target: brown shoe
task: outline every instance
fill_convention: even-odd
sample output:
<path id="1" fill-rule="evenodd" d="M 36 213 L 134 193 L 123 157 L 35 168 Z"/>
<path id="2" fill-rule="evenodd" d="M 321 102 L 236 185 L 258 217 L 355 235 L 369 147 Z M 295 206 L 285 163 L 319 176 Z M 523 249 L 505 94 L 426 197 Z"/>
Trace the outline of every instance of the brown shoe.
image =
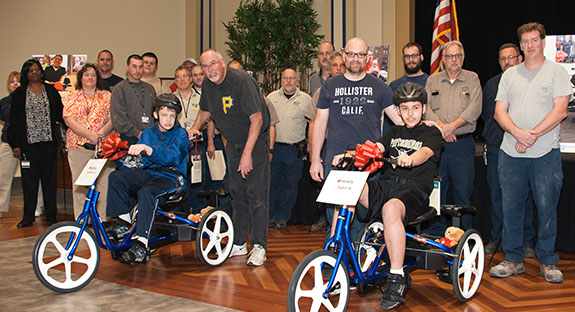
<path id="1" fill-rule="evenodd" d="M 513 263 L 505 260 L 490 269 L 490 276 L 503 278 L 504 277 L 508 277 L 512 275 L 516 275 L 521 274 L 525 272 L 525 268 L 523 264 L 524 263 Z"/>
<path id="2" fill-rule="evenodd" d="M 323 220 L 319 220 L 310 227 L 310 232 L 317 232 L 326 231 L 327 229 L 328 224 L 327 222 Z"/>
<path id="3" fill-rule="evenodd" d="M 562 283 L 563 281 L 563 275 L 556 264 L 542 264 L 540 268 L 540 275 L 544 276 L 546 281 L 548 282 L 555 283 Z"/>

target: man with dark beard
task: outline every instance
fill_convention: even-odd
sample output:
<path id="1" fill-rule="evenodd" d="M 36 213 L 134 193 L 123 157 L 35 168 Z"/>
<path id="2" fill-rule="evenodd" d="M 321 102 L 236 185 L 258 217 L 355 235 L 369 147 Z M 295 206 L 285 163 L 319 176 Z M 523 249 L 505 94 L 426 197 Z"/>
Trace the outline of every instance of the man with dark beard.
<path id="1" fill-rule="evenodd" d="M 402 48 L 403 56 L 404 67 L 406 74 L 390 83 L 390 88 L 394 91 L 402 84 L 409 81 L 421 85 L 425 87 L 429 75 L 423 72 L 421 68 L 423 59 L 422 49 L 421 45 L 415 42 L 409 42 Z"/>

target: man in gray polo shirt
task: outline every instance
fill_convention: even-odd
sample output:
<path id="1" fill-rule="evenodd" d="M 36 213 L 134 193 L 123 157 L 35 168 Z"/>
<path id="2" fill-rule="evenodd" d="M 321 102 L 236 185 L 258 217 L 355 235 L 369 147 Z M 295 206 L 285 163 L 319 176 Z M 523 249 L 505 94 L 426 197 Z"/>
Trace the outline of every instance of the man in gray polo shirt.
<path id="1" fill-rule="evenodd" d="M 110 109 L 111 119 L 115 130 L 119 133 L 122 140 L 126 140 L 130 145 L 135 144 L 138 140 L 142 131 L 153 124 L 152 109 L 152 101 L 156 96 L 153 86 L 140 80 L 143 74 L 143 61 L 140 56 L 135 54 L 129 56 L 127 60 L 127 78 L 116 85 L 112 92 L 111 98 Z"/>
<path id="2" fill-rule="evenodd" d="M 297 74 L 295 70 L 289 68 L 283 71 L 281 79 L 281 88 L 269 94 L 268 98 L 277 112 L 280 121 L 276 124 L 276 141 L 274 147 L 274 156 L 270 165 L 270 216 L 269 227 L 284 228 L 291 216 L 291 212 L 297 198 L 299 182 L 302 175 L 303 163 L 303 154 L 298 152 L 298 142 L 305 140 L 307 123 L 306 114 L 311 104 L 311 96 L 299 90 Z"/>

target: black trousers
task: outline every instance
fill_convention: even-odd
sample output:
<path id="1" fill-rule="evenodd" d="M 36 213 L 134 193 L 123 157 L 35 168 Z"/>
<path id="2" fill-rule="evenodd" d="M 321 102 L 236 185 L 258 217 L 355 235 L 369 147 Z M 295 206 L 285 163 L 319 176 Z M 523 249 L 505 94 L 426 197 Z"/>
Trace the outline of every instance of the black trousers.
<path id="1" fill-rule="evenodd" d="M 35 218 L 35 209 L 37 204 L 37 200 L 39 183 L 41 180 L 46 220 L 49 222 L 56 222 L 57 209 L 56 202 L 57 180 L 57 144 L 54 142 L 39 142 L 41 143 L 30 144 L 24 152 L 26 159 L 30 161 L 30 168 L 21 168 L 24 203 L 24 213 L 22 221 L 27 222 L 33 222 Z"/>

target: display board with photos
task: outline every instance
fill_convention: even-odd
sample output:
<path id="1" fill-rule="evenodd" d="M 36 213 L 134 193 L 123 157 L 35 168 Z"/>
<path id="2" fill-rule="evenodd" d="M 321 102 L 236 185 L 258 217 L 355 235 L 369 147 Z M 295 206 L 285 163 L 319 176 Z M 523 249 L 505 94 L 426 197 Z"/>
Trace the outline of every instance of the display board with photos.
<path id="1" fill-rule="evenodd" d="M 550 35 L 546 36 L 544 54 L 546 59 L 554 62 L 564 67 L 570 78 L 572 89 L 575 96 L 575 34 L 572 35 L 566 34 L 564 35 Z M 571 98 L 568 108 L 567 118 L 561 123 L 560 142 L 561 152 L 566 153 L 575 153 L 575 98 Z"/>

